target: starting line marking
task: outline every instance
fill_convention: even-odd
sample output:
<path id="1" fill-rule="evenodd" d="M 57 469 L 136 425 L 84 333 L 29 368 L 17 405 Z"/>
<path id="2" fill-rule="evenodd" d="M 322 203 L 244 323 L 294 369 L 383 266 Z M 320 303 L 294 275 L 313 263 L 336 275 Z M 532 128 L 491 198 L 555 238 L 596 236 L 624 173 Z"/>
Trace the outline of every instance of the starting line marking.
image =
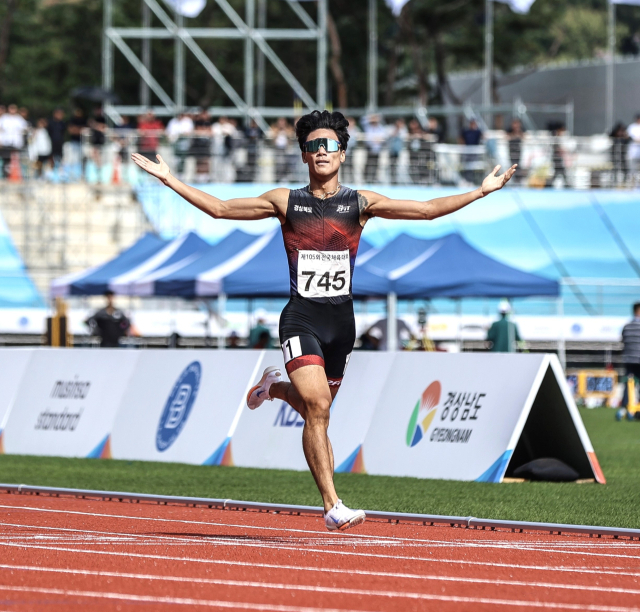
<path id="1" fill-rule="evenodd" d="M 420 598 L 423 594 L 392 591 L 377 591 L 332 587 L 322 587 L 310 585 L 294 585 L 282 583 L 229 580 L 183 576 L 172 576 L 88 570 L 80 570 L 4 564 L 0 564 L 0 568 L 23 571 L 46 572 L 78 575 L 175 582 L 189 582 L 199 584 L 212 584 L 226 586 L 230 586 L 325 592 L 331 592 L 343 594 L 358 594 L 374 596 Z M 555 583 L 531 582 L 480 578 L 431 575 L 407 575 L 378 572 L 350 571 L 350 574 L 392 577 L 416 578 L 431 581 L 458 582 L 510 586 L 537 588 L 552 588 L 582 591 L 610 592 L 631 595 L 640 594 L 640 589 L 626 589 L 615 587 L 603 587 L 587 585 L 575 585 Z M 326 570 L 322 568 L 299 568 L 308 570 L 323 571 L 344 574 L 344 570 Z M 283 566 L 277 566 L 283 569 L 288 569 Z"/>
<path id="2" fill-rule="evenodd" d="M 364 612 L 362 611 L 292 606 L 211 600 L 204 600 L 189 598 L 164 597 L 100 592 L 96 591 L 84 591 L 34 587 L 26 587 L 6 585 L 0 585 L 0 590 L 19 592 L 30 592 L 65 596 L 70 597 L 83 597 L 155 603 L 165 603 L 182 605 L 263 610 L 278 612 L 318 612 L 322 610 L 326 612 Z M 634 608 L 615 606 L 588 605 L 550 602 L 543 602 L 520 600 L 507 600 L 491 598 L 480 598 L 425 594 L 421 598 L 426 600 L 448 602 L 540 608 L 559 609 L 599 612 L 638 612 L 639 608 Z"/>

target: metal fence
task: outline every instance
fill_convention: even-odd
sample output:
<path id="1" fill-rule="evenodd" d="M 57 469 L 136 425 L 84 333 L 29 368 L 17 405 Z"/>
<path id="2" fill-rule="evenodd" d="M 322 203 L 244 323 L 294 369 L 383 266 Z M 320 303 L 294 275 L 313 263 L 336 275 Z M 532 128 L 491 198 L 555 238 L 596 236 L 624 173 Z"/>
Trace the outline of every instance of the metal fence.
<path id="1" fill-rule="evenodd" d="M 488 131 L 481 145 L 472 146 L 436 142 L 432 134 L 393 134 L 375 141 L 360 131 L 352 138 L 341 176 L 341 181 L 356 184 L 385 184 L 435 186 L 468 186 L 477 184 L 498 163 L 504 168 L 514 163 L 520 164 L 513 184 L 532 187 L 599 188 L 631 188 L 640 185 L 640 162 L 629 159 L 627 142 L 602 135 L 587 137 L 553 136 L 546 132 L 528 132 L 521 138 L 510 137 L 504 132 Z M 98 142 L 88 129 L 81 142 L 65 143 L 62 159 L 41 159 L 30 145 L 21 151 L 1 151 L 2 175 L 5 179 L 16 181 L 32 176 L 56 182 L 89 182 L 139 184 L 143 175 L 130 161 L 131 152 L 139 152 L 152 158 L 158 153 L 167 161 L 175 175 L 191 183 L 305 183 L 308 179 L 305 166 L 300 163 L 300 152 L 297 141 L 288 134 L 248 135 L 236 128 L 224 131 L 196 133 L 171 138 L 161 131 L 156 132 L 119 129 L 108 130 L 104 135 L 104 143 Z"/>

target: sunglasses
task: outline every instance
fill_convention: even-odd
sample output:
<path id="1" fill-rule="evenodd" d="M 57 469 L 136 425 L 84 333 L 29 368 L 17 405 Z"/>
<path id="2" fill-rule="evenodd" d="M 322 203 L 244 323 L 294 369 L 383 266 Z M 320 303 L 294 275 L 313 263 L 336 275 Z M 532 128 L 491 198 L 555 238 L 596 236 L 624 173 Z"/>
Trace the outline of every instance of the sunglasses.
<path id="1" fill-rule="evenodd" d="M 305 142 L 303 146 L 305 152 L 315 152 L 319 151 L 320 147 L 324 147 L 327 153 L 331 152 L 335 152 L 339 151 L 341 147 L 339 142 L 335 140 L 326 138 L 316 138 L 316 139 Z"/>

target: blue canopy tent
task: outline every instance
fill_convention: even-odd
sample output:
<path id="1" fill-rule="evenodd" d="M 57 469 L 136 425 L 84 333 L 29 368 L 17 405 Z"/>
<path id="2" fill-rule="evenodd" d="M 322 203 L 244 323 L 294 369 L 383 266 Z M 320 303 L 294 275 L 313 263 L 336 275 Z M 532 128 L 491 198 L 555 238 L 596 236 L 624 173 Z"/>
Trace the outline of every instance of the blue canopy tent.
<path id="1" fill-rule="evenodd" d="M 401 234 L 362 264 L 354 275 L 354 294 L 359 295 L 373 286 L 380 295 L 386 281 L 388 298 L 388 335 L 391 351 L 396 337 L 395 331 L 397 299 L 435 298 L 442 297 L 455 299 L 477 297 L 509 298 L 539 296 L 560 297 L 560 287 L 557 281 L 515 269 L 481 253 L 469 245 L 459 234 L 453 233 L 436 239 L 422 240 Z"/>
<path id="2" fill-rule="evenodd" d="M 51 297 L 63 297 L 73 295 L 100 295 L 109 289 L 109 283 L 113 278 L 123 274 L 135 268 L 152 257 L 167 245 L 166 241 L 151 233 L 147 233 L 130 247 L 108 262 L 81 272 L 66 275 L 51 282 Z"/>
<path id="3" fill-rule="evenodd" d="M 153 294 L 146 292 L 150 282 L 139 284 L 141 280 L 146 279 L 152 280 L 156 276 L 160 276 L 174 272 L 183 268 L 199 258 L 212 248 L 210 244 L 205 241 L 193 232 L 187 232 L 168 243 L 165 247 L 137 266 L 111 279 L 109 283 L 109 288 L 118 294 L 139 296 Z"/>
<path id="4" fill-rule="evenodd" d="M 261 237 L 257 235 L 253 235 L 236 229 L 216 244 L 208 248 L 186 264 L 176 269 L 169 267 L 164 267 L 142 278 L 135 282 L 135 294 L 142 296 L 176 296 L 186 298 L 196 297 L 196 286 L 199 278 L 239 254 Z"/>

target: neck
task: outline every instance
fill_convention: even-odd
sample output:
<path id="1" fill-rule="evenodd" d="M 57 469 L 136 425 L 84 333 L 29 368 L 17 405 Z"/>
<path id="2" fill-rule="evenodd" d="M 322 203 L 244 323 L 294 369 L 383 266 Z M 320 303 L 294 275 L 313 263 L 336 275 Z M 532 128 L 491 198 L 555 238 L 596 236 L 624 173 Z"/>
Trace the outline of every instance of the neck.
<path id="1" fill-rule="evenodd" d="M 314 195 L 321 196 L 324 194 L 331 193 L 337 190 L 339 185 L 338 176 L 338 172 L 336 174 L 330 177 L 316 177 L 310 176 L 309 188 L 313 193 Z"/>

